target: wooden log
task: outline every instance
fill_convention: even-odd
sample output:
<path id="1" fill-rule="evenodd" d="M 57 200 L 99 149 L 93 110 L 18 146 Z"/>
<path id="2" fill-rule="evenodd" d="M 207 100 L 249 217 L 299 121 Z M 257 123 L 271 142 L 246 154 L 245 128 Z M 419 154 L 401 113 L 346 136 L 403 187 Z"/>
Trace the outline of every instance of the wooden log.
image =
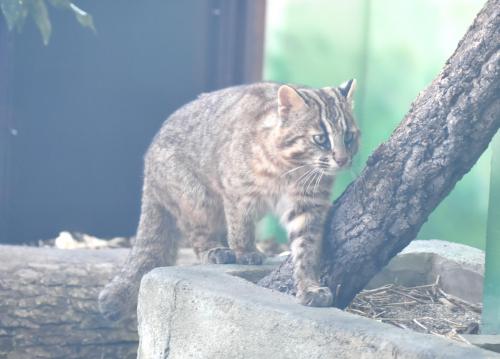
<path id="1" fill-rule="evenodd" d="M 0 358 L 33 358 L 104 358 L 108 359 L 121 358 L 135 358 L 138 341 L 135 313 L 119 323 L 111 323 L 102 318 L 98 310 L 97 297 L 100 290 L 113 276 L 126 257 L 127 249 L 97 250 L 64 250 L 49 248 L 11 246 L 1 245 L 0 250 Z"/>
<path id="2" fill-rule="evenodd" d="M 136 358 L 138 341 L 136 316 L 134 312 L 119 322 L 109 322 L 100 315 L 97 301 L 98 293 L 120 269 L 127 255 L 128 249 L 112 249 L 90 250 L 85 249 L 69 250 L 46 248 L 0 245 L 0 359 L 44 359 L 48 358 L 83 359 L 93 358 L 114 359 Z M 191 248 L 184 248 L 179 251 L 177 265 L 188 265 L 196 262 L 196 258 Z"/>

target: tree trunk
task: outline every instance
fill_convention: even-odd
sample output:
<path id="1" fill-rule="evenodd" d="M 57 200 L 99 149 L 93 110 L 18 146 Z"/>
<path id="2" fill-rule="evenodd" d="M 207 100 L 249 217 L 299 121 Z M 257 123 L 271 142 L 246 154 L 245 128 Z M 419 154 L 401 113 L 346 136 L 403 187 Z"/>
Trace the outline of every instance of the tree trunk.
<path id="1" fill-rule="evenodd" d="M 431 212 L 446 197 L 463 175 L 467 173 L 487 147 L 500 125 L 500 0 L 489 0 L 481 11 L 436 79 L 414 101 L 408 113 L 388 141 L 379 146 L 370 157 L 362 173 L 332 206 L 325 227 L 325 239 L 324 260 L 322 264 L 322 278 L 335 295 L 335 306 L 343 308 L 349 304 L 352 299 L 387 262 L 413 240 Z M 264 286 L 293 294 L 292 265 L 290 259 L 259 283 Z"/>
<path id="2" fill-rule="evenodd" d="M 127 250 L 122 249 L 106 250 L 63 250 L 44 248 L 9 246 L 0 246 L 0 358 L 117 358 L 135 358 L 138 341 L 135 313 L 124 321 L 119 323 L 111 323 L 102 318 L 98 310 L 97 297 L 100 290 L 113 276 L 125 258 Z"/>

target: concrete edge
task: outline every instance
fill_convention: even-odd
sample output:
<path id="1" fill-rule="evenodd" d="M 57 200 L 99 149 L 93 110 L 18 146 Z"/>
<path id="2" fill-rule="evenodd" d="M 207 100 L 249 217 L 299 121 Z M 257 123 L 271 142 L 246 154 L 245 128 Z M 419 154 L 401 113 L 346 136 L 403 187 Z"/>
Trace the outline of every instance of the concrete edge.
<path id="1" fill-rule="evenodd" d="M 167 303 L 173 294 L 179 302 L 181 296 L 184 303 L 189 303 L 190 298 L 202 298 L 209 303 L 217 303 L 214 298 L 228 304 L 229 308 L 240 307 L 270 317 L 278 318 L 280 325 L 285 327 L 290 323 L 300 323 L 300 327 L 310 327 L 327 337 L 323 345 L 329 345 L 336 350 L 344 350 L 355 357 L 357 351 L 360 355 L 369 348 L 377 347 L 385 353 L 398 353 L 399 357 L 412 358 L 431 358 L 436 357 L 445 358 L 500 358 L 500 355 L 474 347 L 429 335 L 421 334 L 402 330 L 389 325 L 353 315 L 334 308 L 308 308 L 297 304 L 293 298 L 284 294 L 259 287 L 240 277 L 247 276 L 249 272 L 259 271 L 259 267 L 223 266 L 200 266 L 178 268 L 172 267 L 155 269 L 143 278 L 139 299 L 139 330 L 141 341 L 139 346 L 140 358 L 153 358 L 150 354 L 151 345 L 163 342 L 166 346 L 163 350 L 171 351 L 171 347 L 178 347 L 179 343 L 170 342 L 175 335 L 176 328 L 170 325 L 171 321 L 162 321 L 165 315 L 172 317 L 176 307 Z M 224 307 L 210 306 L 211 315 L 225 318 Z M 241 326 L 241 333 L 246 332 L 247 323 L 233 315 L 231 323 L 235 321 Z M 295 345 L 284 338 L 278 345 Z M 156 294 L 156 299 L 152 304 L 150 296 Z M 188 308 L 188 312 L 196 311 L 198 307 Z M 359 343 L 355 348 L 352 343 L 353 338 Z M 258 337 L 263 333 L 253 332 L 252 335 Z M 163 328 L 159 330 L 151 332 L 151 328 Z M 177 288 L 182 283 L 181 293 Z M 167 296 L 158 300 L 163 295 Z"/>
<path id="2" fill-rule="evenodd" d="M 476 248 L 460 244 L 438 240 L 416 240 L 390 261 L 388 265 L 376 276 L 372 279 L 367 288 L 374 288 L 389 283 L 395 283 L 408 286 L 434 283 L 439 275 L 440 288 L 448 293 L 473 303 L 480 303 L 482 299 L 484 272 L 484 252 Z"/>

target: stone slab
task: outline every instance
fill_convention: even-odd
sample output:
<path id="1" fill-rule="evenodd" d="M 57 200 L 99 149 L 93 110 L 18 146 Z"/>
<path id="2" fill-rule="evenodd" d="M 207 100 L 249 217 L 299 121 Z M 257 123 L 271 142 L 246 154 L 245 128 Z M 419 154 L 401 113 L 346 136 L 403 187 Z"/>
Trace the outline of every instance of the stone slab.
<path id="1" fill-rule="evenodd" d="M 256 276 L 255 271 L 261 271 L 262 267 L 227 265 L 223 266 L 201 266 L 158 268 L 143 277 L 139 297 L 138 316 L 140 340 L 138 358 L 142 359 L 185 358 L 202 358 L 206 359 L 243 358 L 247 359 L 268 358 L 306 358 L 310 359 L 331 358 L 500 358 L 499 354 L 449 340 L 405 330 L 347 313 L 334 308 L 311 308 L 298 305 L 292 297 L 260 287 L 241 277 Z"/>

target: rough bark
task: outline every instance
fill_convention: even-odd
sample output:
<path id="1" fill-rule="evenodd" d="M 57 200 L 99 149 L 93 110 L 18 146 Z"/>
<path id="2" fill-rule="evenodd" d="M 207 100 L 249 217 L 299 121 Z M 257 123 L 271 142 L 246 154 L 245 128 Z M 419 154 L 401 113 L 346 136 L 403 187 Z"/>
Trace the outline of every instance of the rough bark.
<path id="1" fill-rule="evenodd" d="M 436 79 L 414 101 L 408 113 L 389 139 L 374 151 L 361 174 L 332 206 L 325 228 L 325 256 L 322 266 L 322 278 L 335 295 L 335 306 L 343 308 L 389 260 L 412 241 L 431 212 L 446 197 L 463 175 L 467 173 L 487 147 L 500 125 L 500 0 L 489 0 L 481 11 Z M 293 283 L 291 278 L 292 264 L 288 259 L 284 264 L 260 282 L 263 286 L 294 294 Z"/>
<path id="2" fill-rule="evenodd" d="M 97 298 L 100 291 L 121 267 L 127 256 L 128 249 L 103 249 L 97 250 L 79 249 L 65 250 L 57 249 L 0 245 L 0 359 L 28 358 L 33 359 L 52 358 L 79 359 L 96 358 L 117 359 L 136 358 L 138 341 L 136 316 L 134 312 L 119 322 L 110 322 L 103 318 L 99 312 Z M 197 262 L 194 252 L 189 248 L 182 248 L 179 252 L 177 265 L 189 265 Z"/>
<path id="3" fill-rule="evenodd" d="M 0 358 L 118 358 L 135 358 L 138 341 L 135 313 L 121 323 L 111 323 L 102 318 L 98 310 L 97 297 L 100 290 L 111 279 L 126 257 L 126 249 L 103 250 L 63 250 L 43 248 L 8 246 L 0 246 Z"/>

